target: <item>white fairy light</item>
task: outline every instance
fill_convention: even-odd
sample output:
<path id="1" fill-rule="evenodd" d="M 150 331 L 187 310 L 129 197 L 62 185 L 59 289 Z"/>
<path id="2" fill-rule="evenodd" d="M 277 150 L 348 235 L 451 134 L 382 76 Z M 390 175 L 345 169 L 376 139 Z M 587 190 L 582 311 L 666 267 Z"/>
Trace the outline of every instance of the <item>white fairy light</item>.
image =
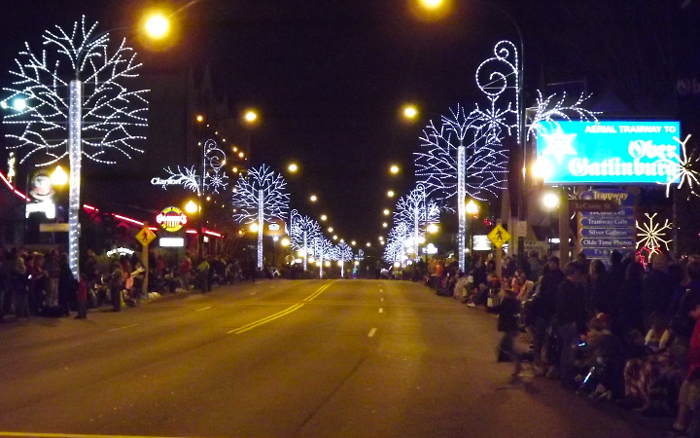
<path id="1" fill-rule="evenodd" d="M 258 223 L 257 265 L 260 270 L 263 266 L 263 235 L 265 222 L 271 223 L 273 219 L 284 220 L 289 204 L 289 194 L 285 192 L 286 188 L 286 181 L 282 175 L 271 170 L 269 166 L 264 164 L 256 168 L 251 168 L 245 177 L 240 175 L 232 194 L 233 206 L 238 211 L 232 217 L 238 222 L 247 224 Z"/>
<path id="2" fill-rule="evenodd" d="M 394 212 L 394 224 L 404 223 L 408 229 L 412 231 L 414 246 L 415 244 L 414 253 L 418 254 L 419 237 L 424 236 L 428 225 L 439 223 L 440 212 L 440 208 L 436 202 L 427 198 L 425 188 L 420 184 L 408 194 L 400 198 L 396 205 Z"/>
<path id="3" fill-rule="evenodd" d="M 690 154 L 687 153 L 687 144 L 691 136 L 689 133 L 683 141 L 676 137 L 672 138 L 680 144 L 681 153 L 678 157 L 678 165 L 674 167 L 673 171 L 667 177 L 667 182 L 662 184 L 666 185 L 666 196 L 669 197 L 671 185 L 678 181 L 677 189 L 681 189 L 686 184 L 691 195 L 700 196 L 695 191 L 695 187 L 700 183 L 699 179 L 700 175 L 698 171 L 698 161 L 700 161 L 700 157 L 694 152 Z"/>
<path id="4" fill-rule="evenodd" d="M 137 69 L 142 65 L 136 62 L 136 55 L 123 38 L 113 53 L 108 50 L 109 33 L 96 34 L 97 22 L 88 28 L 84 15 L 80 22 L 75 22 L 70 33 L 59 27 L 42 35 L 43 45 L 52 50 L 43 50 L 38 57 L 27 42 L 15 61 L 15 68 L 9 72 L 15 78 L 10 86 L 2 88 L 11 94 L 1 102 L 9 112 L 2 122 L 10 126 L 7 137 L 11 144 L 8 148 L 22 154 L 21 163 L 35 156 L 37 166 L 48 166 L 68 157 L 70 162 L 69 217 L 69 264 L 74 275 L 78 276 L 80 185 L 82 156 L 101 164 L 114 164 L 122 157 L 131 158 L 134 153 L 144 153 L 134 145 L 146 137 L 136 134 L 147 126 L 147 90 L 130 91 L 122 82 L 138 76 Z"/>
<path id="5" fill-rule="evenodd" d="M 637 233 L 638 238 L 637 243 L 637 248 L 644 247 L 653 252 L 663 243 L 668 251 L 668 244 L 673 240 L 671 239 L 665 240 L 666 230 L 672 230 L 672 225 L 667 219 L 662 226 L 660 223 L 654 223 L 654 218 L 659 213 L 654 213 L 651 217 L 648 213 L 644 213 L 648 220 L 648 222 L 640 225 L 638 221 L 635 221 L 637 229 L 642 232 Z"/>
<path id="6" fill-rule="evenodd" d="M 464 271 L 466 262 L 464 253 L 466 226 L 466 215 L 464 201 L 467 197 L 486 202 L 487 195 L 497 197 L 499 192 L 505 188 L 508 169 L 508 152 L 502 143 L 505 138 L 514 134 L 520 138 L 519 90 L 520 86 L 518 53 L 514 44 L 508 41 L 500 41 L 494 48 L 494 56 L 483 61 L 476 70 L 475 79 L 478 87 L 487 96 L 488 104 L 483 110 L 478 104 L 467 114 L 463 106 L 451 110 L 449 116 L 442 116 L 438 127 L 432 120 L 424 130 L 421 139 L 421 151 L 415 154 L 416 178 L 423 184 L 428 195 L 434 195 L 435 199 L 443 205 L 452 197 L 456 200 L 459 223 L 458 238 L 459 267 Z M 512 99 L 501 100 L 507 93 Z"/>
<path id="7" fill-rule="evenodd" d="M 571 121 L 575 119 L 582 121 L 587 121 L 598 122 L 597 116 L 602 112 L 592 111 L 582 107 L 591 96 L 582 94 L 572 103 L 567 103 L 567 95 L 564 91 L 560 97 L 554 94 L 544 98 L 540 90 L 537 90 L 537 96 L 533 116 L 528 122 L 530 125 L 527 132 L 527 140 L 538 131 L 544 129 L 548 132 L 556 132 L 558 128 L 560 131 L 559 121 Z"/>
<path id="8" fill-rule="evenodd" d="M 383 259 L 386 262 L 392 264 L 396 262 L 401 262 L 402 264 L 406 257 L 406 251 L 403 243 L 408 239 L 409 235 L 407 224 L 403 222 L 397 224 L 389 231 L 384 250 Z"/>
<path id="9" fill-rule="evenodd" d="M 351 247 L 345 242 L 340 242 L 335 248 L 335 255 L 338 261 L 341 268 L 341 277 L 344 277 L 344 267 L 345 263 L 353 261 L 353 252 Z"/>
<path id="10" fill-rule="evenodd" d="M 201 165 L 203 172 L 203 181 L 201 176 L 197 174 L 195 166 L 186 167 L 178 165 L 173 171 L 169 166 L 163 169 L 169 176 L 164 179 L 156 177 L 151 180 L 152 185 L 160 185 L 163 189 L 167 189 L 170 185 L 178 185 L 199 195 L 202 195 L 207 192 L 219 194 L 221 190 L 225 190 L 228 186 L 228 176 L 223 169 L 226 158 L 225 152 L 219 148 L 214 140 L 209 139 L 204 142 L 202 153 L 202 161 Z"/>
<path id="11" fill-rule="evenodd" d="M 307 255 L 314 255 L 312 245 L 314 239 L 321 238 L 322 236 L 321 228 L 318 222 L 309 216 L 303 216 L 297 213 L 290 218 L 291 225 L 290 228 L 290 236 L 292 247 L 296 250 L 302 250 L 305 254 L 303 261 L 303 267 L 305 271 L 307 268 Z"/>

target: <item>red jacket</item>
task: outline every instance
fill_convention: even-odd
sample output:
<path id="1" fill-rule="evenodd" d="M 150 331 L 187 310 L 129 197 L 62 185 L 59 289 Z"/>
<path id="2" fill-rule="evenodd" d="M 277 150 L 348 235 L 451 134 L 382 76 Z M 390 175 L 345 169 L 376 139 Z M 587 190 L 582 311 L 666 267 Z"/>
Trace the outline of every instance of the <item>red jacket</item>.
<path id="1" fill-rule="evenodd" d="M 700 372 L 697 371 L 700 369 L 700 319 L 696 320 L 696 321 L 690 342 L 688 354 L 688 370 L 687 379 L 700 377 Z"/>
<path id="2" fill-rule="evenodd" d="M 86 282 L 81 280 L 79 283 L 77 294 L 77 300 L 80 301 L 87 301 L 87 289 Z"/>

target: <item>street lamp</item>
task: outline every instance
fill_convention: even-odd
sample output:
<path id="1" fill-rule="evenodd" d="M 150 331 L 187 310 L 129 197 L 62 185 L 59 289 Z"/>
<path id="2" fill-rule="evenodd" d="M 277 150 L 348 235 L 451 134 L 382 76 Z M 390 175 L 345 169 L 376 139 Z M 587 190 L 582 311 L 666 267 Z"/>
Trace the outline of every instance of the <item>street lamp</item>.
<path id="1" fill-rule="evenodd" d="M 400 169 L 398 165 L 391 165 L 389 169 L 390 173 L 394 175 L 398 174 L 400 171 Z"/>

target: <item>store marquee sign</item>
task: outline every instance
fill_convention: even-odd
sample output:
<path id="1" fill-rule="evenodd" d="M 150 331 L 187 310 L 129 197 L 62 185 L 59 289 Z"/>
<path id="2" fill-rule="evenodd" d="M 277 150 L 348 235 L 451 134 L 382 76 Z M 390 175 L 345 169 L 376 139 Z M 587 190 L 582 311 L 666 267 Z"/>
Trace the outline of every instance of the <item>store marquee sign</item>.
<path id="1" fill-rule="evenodd" d="M 165 231 L 172 232 L 178 232 L 188 221 L 187 217 L 182 210 L 177 207 L 172 206 L 164 208 L 156 217 L 156 221 Z"/>
<path id="2" fill-rule="evenodd" d="M 680 124 L 676 121 L 602 121 L 598 123 L 570 121 L 547 125 L 541 124 L 537 131 L 537 160 L 541 167 L 546 169 L 544 184 L 665 184 L 679 181 L 680 163 Z"/>

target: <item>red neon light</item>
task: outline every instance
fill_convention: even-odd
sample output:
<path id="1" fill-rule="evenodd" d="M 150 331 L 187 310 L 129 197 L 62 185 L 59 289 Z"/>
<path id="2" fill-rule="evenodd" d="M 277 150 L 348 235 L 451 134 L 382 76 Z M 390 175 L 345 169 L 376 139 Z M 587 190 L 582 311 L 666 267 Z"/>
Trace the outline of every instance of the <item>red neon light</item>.
<path id="1" fill-rule="evenodd" d="M 124 216 L 117 214 L 113 214 L 114 217 L 137 225 L 143 226 L 144 224 L 143 222 Z"/>
<path id="2" fill-rule="evenodd" d="M 222 234 L 209 230 L 204 230 L 204 233 L 215 237 L 222 237 Z"/>

